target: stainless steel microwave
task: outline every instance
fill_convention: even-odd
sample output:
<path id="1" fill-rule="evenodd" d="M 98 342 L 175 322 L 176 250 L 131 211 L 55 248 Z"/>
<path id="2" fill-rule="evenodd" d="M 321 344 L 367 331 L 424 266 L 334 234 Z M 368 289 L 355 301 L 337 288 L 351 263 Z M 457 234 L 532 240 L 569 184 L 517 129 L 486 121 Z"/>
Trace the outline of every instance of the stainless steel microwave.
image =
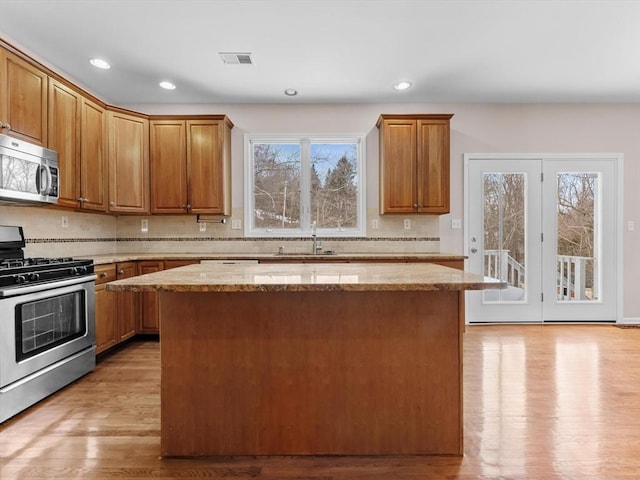
<path id="1" fill-rule="evenodd" d="M 43 203 L 57 203 L 59 192 L 59 170 L 56 152 L 31 143 L 0 134 L 0 203 L 14 202 Z"/>

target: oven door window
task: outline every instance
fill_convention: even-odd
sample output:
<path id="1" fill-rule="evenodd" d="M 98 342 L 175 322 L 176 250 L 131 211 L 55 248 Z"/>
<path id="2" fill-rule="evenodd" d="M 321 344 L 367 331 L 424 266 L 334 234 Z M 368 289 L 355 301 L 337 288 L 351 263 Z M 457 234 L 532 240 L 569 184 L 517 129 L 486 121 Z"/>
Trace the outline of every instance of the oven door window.
<path id="1" fill-rule="evenodd" d="M 16 305 L 16 362 L 21 361 L 74 339 L 85 335 L 87 331 L 85 308 L 85 294 L 83 290 L 70 293 L 28 302 Z"/>

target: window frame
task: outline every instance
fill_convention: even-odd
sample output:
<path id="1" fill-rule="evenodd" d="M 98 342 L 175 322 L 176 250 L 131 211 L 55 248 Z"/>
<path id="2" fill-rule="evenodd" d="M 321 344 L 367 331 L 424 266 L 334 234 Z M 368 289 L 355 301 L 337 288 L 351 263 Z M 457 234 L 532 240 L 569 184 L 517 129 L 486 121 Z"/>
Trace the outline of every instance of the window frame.
<path id="1" fill-rule="evenodd" d="M 310 147 L 311 143 L 341 143 L 357 145 L 357 183 L 358 187 L 357 200 L 357 226 L 353 228 L 317 228 L 317 237 L 365 237 L 367 224 L 366 217 L 366 172 L 365 168 L 366 160 L 366 134 L 358 134 L 244 134 L 244 141 L 245 159 L 244 164 L 245 178 L 244 207 L 244 231 L 246 237 L 267 238 L 295 238 L 311 236 L 312 230 L 310 218 L 311 212 L 311 170 Z M 301 160 L 300 199 L 301 203 L 300 222 L 300 228 L 295 229 L 259 228 L 254 227 L 254 214 L 255 204 L 254 191 L 255 181 L 253 157 L 253 147 L 254 143 L 278 143 L 301 144 Z"/>

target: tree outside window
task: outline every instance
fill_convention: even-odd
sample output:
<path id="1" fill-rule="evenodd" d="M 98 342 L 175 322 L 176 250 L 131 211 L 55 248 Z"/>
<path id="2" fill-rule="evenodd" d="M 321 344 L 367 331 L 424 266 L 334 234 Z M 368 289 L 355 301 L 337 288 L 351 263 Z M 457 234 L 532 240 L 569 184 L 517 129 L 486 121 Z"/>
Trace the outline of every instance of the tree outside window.
<path id="1" fill-rule="evenodd" d="M 298 235 L 309 234 L 314 222 L 320 235 L 345 236 L 364 235 L 364 201 L 361 139 L 352 137 L 347 139 L 321 139 L 306 138 L 288 139 L 250 138 L 246 144 L 251 153 L 248 164 L 252 180 L 251 197 L 247 199 L 252 213 L 246 218 L 248 225 L 246 230 L 250 235 L 261 236 Z"/>

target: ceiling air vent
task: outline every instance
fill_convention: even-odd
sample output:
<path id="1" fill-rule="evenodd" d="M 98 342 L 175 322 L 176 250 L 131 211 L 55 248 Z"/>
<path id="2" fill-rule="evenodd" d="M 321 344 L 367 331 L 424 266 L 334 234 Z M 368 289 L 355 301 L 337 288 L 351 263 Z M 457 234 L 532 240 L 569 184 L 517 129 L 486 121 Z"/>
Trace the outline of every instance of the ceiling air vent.
<path id="1" fill-rule="evenodd" d="M 251 53 L 219 52 L 219 54 L 223 62 L 227 64 L 242 64 L 249 65 L 254 64 L 251 57 Z"/>

